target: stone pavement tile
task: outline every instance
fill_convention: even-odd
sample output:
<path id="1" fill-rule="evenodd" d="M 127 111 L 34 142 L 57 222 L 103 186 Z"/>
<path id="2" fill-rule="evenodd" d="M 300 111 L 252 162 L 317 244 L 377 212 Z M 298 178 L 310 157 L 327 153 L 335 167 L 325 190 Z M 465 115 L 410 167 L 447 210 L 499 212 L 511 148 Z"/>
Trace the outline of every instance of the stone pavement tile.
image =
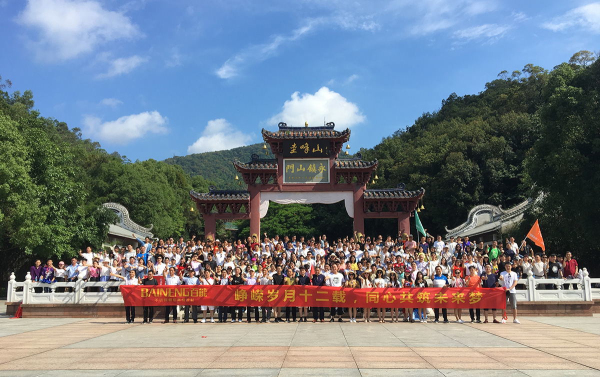
<path id="1" fill-rule="evenodd" d="M 20 371 L 0 371 L 0 377 L 8 376 L 13 377 L 36 377 L 40 376 L 47 377 L 114 377 L 119 376 L 124 372 L 121 370 L 75 370 L 77 371 L 69 370 L 38 371 L 26 370 Z"/>
<path id="2" fill-rule="evenodd" d="M 298 360 L 290 359 L 292 360 L 286 358 L 283 363 L 282 368 L 317 368 L 321 369 L 324 368 L 331 369 L 329 368 L 340 369 L 347 369 L 356 368 L 356 364 L 354 360 L 342 361 L 319 361 L 317 364 L 315 361 L 307 360 Z"/>
<path id="3" fill-rule="evenodd" d="M 530 377 L 599 377 L 600 373 L 598 370 L 528 370 L 521 370 L 519 371 Z"/>
<path id="4" fill-rule="evenodd" d="M 360 357 L 377 357 L 398 358 L 402 358 L 419 357 L 419 355 L 409 349 L 409 352 L 404 352 L 388 351 L 384 349 L 379 349 L 372 351 L 355 351 L 352 353 L 355 358 Z"/>
<path id="5" fill-rule="evenodd" d="M 151 370 L 130 370 L 122 371 L 117 377 L 182 377 L 194 377 L 198 375 L 202 372 L 202 369 L 155 369 Z"/>
<path id="6" fill-rule="evenodd" d="M 408 357 L 400 356 L 396 357 L 388 356 L 373 356 L 355 355 L 354 359 L 358 362 L 368 362 L 372 361 L 377 362 L 383 362 L 391 360 L 395 362 L 405 362 L 409 363 L 416 362 L 422 362 L 425 360 L 419 356 L 412 356 Z"/>
<path id="7" fill-rule="evenodd" d="M 438 369 L 446 377 L 479 377 L 483 376 L 488 377 L 499 377 L 516 376 L 527 377 L 526 373 L 516 370 L 497 370 L 475 369 Z"/>
<path id="8" fill-rule="evenodd" d="M 570 361 L 581 364 L 588 367 L 600 370 L 600 359 L 598 359 L 598 355 L 594 357 L 575 357 L 569 358 Z M 600 371 L 599 374 L 600 376 Z"/>
<path id="9" fill-rule="evenodd" d="M 507 370 L 514 369 L 502 363 L 495 361 L 477 362 L 467 362 L 459 360 L 442 362 L 443 361 L 432 359 L 427 359 L 434 368 L 439 369 L 454 369 L 465 370 L 469 369 L 476 370 Z"/>
<path id="10" fill-rule="evenodd" d="M 354 346 L 349 348 L 353 353 L 364 352 L 362 351 L 371 352 L 378 352 L 376 351 L 387 352 L 402 353 L 406 352 L 409 353 L 413 353 L 412 349 L 404 346 L 389 347 L 385 347 L 378 346 L 380 347 L 368 346 Z"/>
<path id="11" fill-rule="evenodd" d="M 282 368 L 279 373 L 278 377 L 336 377 L 340 376 L 349 377 L 359 377 L 362 375 L 358 369 L 339 369 L 303 368 Z"/>
<path id="12" fill-rule="evenodd" d="M 292 356 L 296 355 L 301 356 L 307 355 L 308 356 L 320 356 L 324 355 L 347 356 L 352 356 L 351 348 L 346 347 L 328 347 L 317 349 L 312 349 L 309 347 L 289 347 L 287 352 L 287 356 Z"/>
<path id="13" fill-rule="evenodd" d="M 231 377 L 235 376 L 250 377 L 277 377 L 280 372 L 280 368 L 255 368 L 250 370 L 244 369 L 228 368 L 230 369 L 205 369 L 200 372 L 197 376 L 216 377 Z M 168 376 L 167 374 L 162 376 Z"/>
<path id="14" fill-rule="evenodd" d="M 3 363 L 33 355 L 38 355 L 50 350 L 51 349 L 45 348 L 28 348 L 24 349 L 4 349 L 0 351 L 0 363 Z"/>
<path id="15" fill-rule="evenodd" d="M 401 362 L 393 360 L 381 361 L 368 361 L 356 360 L 356 363 L 359 369 L 411 369 L 433 369 L 434 367 L 429 363 L 421 359 L 420 360 L 410 361 L 405 361 Z"/>
<path id="16" fill-rule="evenodd" d="M 176 359 L 170 358 L 160 358 L 148 360 L 147 359 L 140 363 L 137 363 L 133 366 L 128 367 L 126 362 L 122 364 L 122 369 L 126 369 L 131 368 L 131 369 L 148 370 L 163 369 L 167 366 L 172 366 L 173 370 L 182 369 L 202 369 L 206 368 L 213 363 L 216 358 L 211 358 L 207 359 L 201 358 L 191 358 L 187 355 Z"/>
<path id="17" fill-rule="evenodd" d="M 277 369 L 281 368 L 283 363 L 283 359 L 278 359 L 276 360 L 272 359 L 259 361 L 249 360 L 233 360 L 229 358 L 218 358 L 210 363 L 206 368 L 211 369 L 252 369 L 261 368 L 270 369 L 277 368 Z"/>
<path id="18" fill-rule="evenodd" d="M 520 370 L 524 369 L 528 369 L 551 370 L 566 370 L 589 369 L 589 368 L 580 364 L 564 360 L 561 362 L 539 362 L 535 359 L 530 359 L 526 361 L 519 361 L 508 359 L 503 359 L 502 362 L 511 368 Z"/>
<path id="19" fill-rule="evenodd" d="M 354 357 L 351 355 L 287 355 L 284 360 L 291 362 L 311 362 L 315 365 L 318 365 L 323 362 L 354 362 Z"/>
<path id="20" fill-rule="evenodd" d="M 399 375 L 408 376 L 431 377 L 444 377 L 444 375 L 439 371 L 435 369 L 404 369 L 400 371 L 397 369 L 369 369 L 365 368 L 360 370 L 360 372 L 363 377 L 394 377 Z"/>

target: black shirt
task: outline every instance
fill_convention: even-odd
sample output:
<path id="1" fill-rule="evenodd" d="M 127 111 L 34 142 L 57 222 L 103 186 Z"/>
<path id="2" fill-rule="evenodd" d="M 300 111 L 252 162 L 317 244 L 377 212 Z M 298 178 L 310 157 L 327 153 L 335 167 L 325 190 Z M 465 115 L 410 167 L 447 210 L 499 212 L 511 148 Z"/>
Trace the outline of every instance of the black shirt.
<path id="1" fill-rule="evenodd" d="M 150 279 L 148 278 L 144 278 L 142 281 L 142 285 L 158 285 L 158 281 L 155 279 L 154 278 Z"/>
<path id="2" fill-rule="evenodd" d="M 243 279 L 241 277 L 236 275 L 237 276 L 232 276 L 230 279 L 230 284 L 233 285 L 243 285 L 244 283 Z"/>
<path id="3" fill-rule="evenodd" d="M 310 285 L 310 278 L 307 276 L 299 276 L 297 281 L 299 285 Z"/>
<path id="4" fill-rule="evenodd" d="M 280 274 L 274 274 L 272 277 L 274 286 L 275 285 L 283 285 L 284 281 L 284 276 Z"/>
<path id="5" fill-rule="evenodd" d="M 559 273 L 562 268 L 561 267 L 560 263 L 556 262 L 549 262 L 548 264 L 548 268 L 547 277 L 550 278 L 560 278 L 560 274 Z"/>

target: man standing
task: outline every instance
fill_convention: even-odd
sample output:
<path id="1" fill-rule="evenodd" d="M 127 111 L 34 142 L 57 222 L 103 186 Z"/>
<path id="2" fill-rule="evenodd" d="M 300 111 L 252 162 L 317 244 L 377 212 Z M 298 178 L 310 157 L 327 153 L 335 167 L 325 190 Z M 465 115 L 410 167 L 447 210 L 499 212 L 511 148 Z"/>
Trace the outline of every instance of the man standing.
<path id="1" fill-rule="evenodd" d="M 284 280 L 285 278 L 282 273 L 282 267 L 277 265 L 276 272 L 272 277 L 273 285 L 280 285 L 280 286 L 284 284 Z M 283 322 L 283 319 L 281 317 L 281 308 L 279 307 L 275 307 L 273 308 L 274 322 Z"/>
<path id="2" fill-rule="evenodd" d="M 143 324 L 147 323 L 151 323 L 153 322 L 154 312 L 154 307 L 152 306 L 144 306 L 143 309 Z M 148 271 L 147 278 L 142 279 L 142 285 L 147 286 L 156 286 L 158 285 L 158 281 L 154 278 L 154 271 L 150 269 Z"/>
<path id="3" fill-rule="evenodd" d="M 320 267 L 316 267 L 314 276 L 313 274 L 312 285 L 315 286 L 325 286 L 325 276 L 321 272 Z M 321 305 L 320 307 L 313 307 L 313 323 L 315 323 L 319 320 L 324 323 L 324 309 Z"/>
<path id="4" fill-rule="evenodd" d="M 331 275 L 326 278 L 329 286 L 334 287 L 342 287 L 344 280 L 344 276 L 340 273 L 338 269 L 338 265 L 334 263 L 332 267 L 332 271 Z M 338 322 L 343 322 L 341 316 L 343 313 L 343 307 L 331 307 L 331 317 L 330 322 L 334 322 L 334 316 L 337 316 Z"/>
<path id="5" fill-rule="evenodd" d="M 481 277 L 482 284 L 482 288 L 493 288 L 497 287 L 497 275 L 492 272 L 492 268 L 490 264 L 485 264 L 485 271 Z M 493 323 L 500 323 L 496 319 L 496 309 L 492 309 Z M 484 323 L 488 323 L 488 309 L 484 309 L 484 316 L 485 318 Z"/>
<path id="6" fill-rule="evenodd" d="M 170 267 L 167 274 L 166 268 L 164 271 L 164 277 L 165 285 L 175 286 L 181 284 L 181 281 L 178 275 L 176 275 L 176 270 L 174 267 Z M 171 311 L 172 313 L 173 323 L 176 323 L 177 313 L 177 306 L 165 306 L 165 319 L 163 323 L 169 323 L 169 315 Z"/>
<path id="7" fill-rule="evenodd" d="M 306 267 L 302 266 L 301 268 L 300 266 L 300 275 L 297 279 L 297 284 L 300 285 L 304 286 L 312 284 L 311 283 L 310 279 L 306 274 Z M 300 315 L 299 313 L 300 322 L 307 322 L 308 308 L 309 307 L 300 307 Z"/>
<path id="8" fill-rule="evenodd" d="M 500 275 L 499 279 L 506 292 L 507 308 L 509 307 L 509 303 L 513 311 L 513 323 L 519 324 L 520 323 L 517 317 L 517 312 L 516 287 L 518 280 L 517 274 L 512 271 L 512 262 L 505 263 L 505 270 Z"/>
<path id="9" fill-rule="evenodd" d="M 184 323 L 188 323 L 189 320 L 190 308 L 192 312 L 192 318 L 194 323 L 198 323 L 198 307 L 195 305 L 186 305 L 184 309 Z M 199 285 L 199 279 L 195 276 L 195 272 L 192 267 L 188 267 L 188 276 L 183 278 L 183 285 Z"/>
<path id="10" fill-rule="evenodd" d="M 435 270 L 435 274 L 432 281 L 434 288 L 443 288 L 448 287 L 448 278 L 442 274 L 442 270 L 441 266 L 436 266 Z M 439 323 L 439 319 L 440 309 L 438 308 L 434 308 L 434 312 L 435 318 L 434 323 Z M 449 323 L 447 316 L 447 308 L 442 308 L 442 312 L 444 323 Z"/>
<path id="11" fill-rule="evenodd" d="M 124 281 L 124 285 L 139 285 L 139 279 L 135 275 L 135 271 L 131 270 L 127 276 L 124 276 L 113 274 L 110 275 L 121 279 Z M 135 317 L 135 306 L 125 306 L 127 323 L 134 323 Z M 84 259 L 82 262 L 86 260 Z"/>

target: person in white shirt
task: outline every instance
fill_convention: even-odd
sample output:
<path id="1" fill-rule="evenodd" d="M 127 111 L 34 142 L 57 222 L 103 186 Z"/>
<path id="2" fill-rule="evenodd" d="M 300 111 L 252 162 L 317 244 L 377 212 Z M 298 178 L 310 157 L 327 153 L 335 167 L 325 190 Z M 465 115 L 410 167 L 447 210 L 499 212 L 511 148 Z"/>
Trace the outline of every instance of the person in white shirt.
<path id="1" fill-rule="evenodd" d="M 457 244 L 454 237 L 450 237 L 450 241 L 445 245 L 448 247 L 449 252 L 453 255 L 454 255 Z"/>
<path id="2" fill-rule="evenodd" d="M 165 285 L 180 285 L 181 281 L 180 277 L 176 273 L 176 267 L 170 267 L 167 274 L 166 268 L 163 274 L 164 277 Z M 173 323 L 176 323 L 177 315 L 177 306 L 165 306 L 165 319 L 163 323 L 169 323 L 169 313 L 172 311 Z"/>
<path id="3" fill-rule="evenodd" d="M 86 251 L 84 254 L 80 249 L 79 251 L 79 255 L 87 260 L 87 264 L 90 265 L 92 265 L 94 257 L 97 255 L 93 253 L 91 247 L 87 246 Z"/>
<path id="4" fill-rule="evenodd" d="M 438 235 L 437 238 L 438 239 L 434 242 L 433 247 L 438 254 L 440 254 L 443 250 L 446 245 L 442 239 L 442 237 Z"/>
<path id="5" fill-rule="evenodd" d="M 344 276 L 339 272 L 337 263 L 332 265 L 332 271 L 329 275 L 325 275 L 326 284 L 332 287 L 342 287 L 344 282 Z M 334 316 L 337 316 L 338 322 L 343 322 L 341 316 L 343 313 L 343 308 L 339 307 L 331 307 L 331 317 L 330 322 L 334 322 Z"/>
<path id="6" fill-rule="evenodd" d="M 508 262 L 505 266 L 505 270 L 500 275 L 499 279 L 506 292 L 507 309 L 510 303 L 513 313 L 513 323 L 519 324 L 520 323 L 517 317 L 517 313 L 516 286 L 518 281 L 518 277 L 516 273 L 512 271 L 512 263 Z M 503 316 L 503 322 L 506 315 L 506 311 Z"/>
<path id="7" fill-rule="evenodd" d="M 130 270 L 129 275 L 125 276 L 114 274 L 111 273 L 111 276 L 124 280 L 123 285 L 139 285 L 139 280 L 136 276 L 135 270 Z M 127 323 L 134 323 L 135 317 L 135 306 L 125 306 Z"/>
<path id="8" fill-rule="evenodd" d="M 207 312 L 211 313 L 210 314 L 210 321 L 211 323 L 215 323 L 214 318 L 214 313 L 215 307 L 213 306 L 209 306 L 203 305 L 202 304 L 201 309 L 203 312 L 203 318 L 200 323 L 204 323 L 206 322 Z M 204 276 L 200 281 L 200 285 L 208 285 L 206 286 L 214 285 L 215 280 L 212 276 L 211 278 L 211 272 L 207 270 L 204 272 Z"/>

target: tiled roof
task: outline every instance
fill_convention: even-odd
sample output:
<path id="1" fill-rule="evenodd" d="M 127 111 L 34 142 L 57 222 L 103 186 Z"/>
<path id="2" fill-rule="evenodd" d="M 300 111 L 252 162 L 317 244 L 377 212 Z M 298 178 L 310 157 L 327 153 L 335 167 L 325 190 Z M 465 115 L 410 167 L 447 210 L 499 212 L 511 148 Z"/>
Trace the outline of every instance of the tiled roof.
<path id="1" fill-rule="evenodd" d="M 378 162 L 377 160 L 372 161 L 354 160 L 356 159 L 350 160 L 336 160 L 335 163 L 335 167 L 339 169 L 347 169 L 366 168 L 370 168 L 376 166 L 377 166 Z"/>
<path id="2" fill-rule="evenodd" d="M 254 160 L 247 163 L 243 163 L 237 160 L 234 160 L 233 164 L 238 167 L 246 169 L 263 170 L 277 170 L 277 160 L 273 159 L 274 160 Z"/>
<path id="3" fill-rule="evenodd" d="M 368 189 L 364 191 L 364 199 L 378 199 L 395 198 L 404 199 L 417 198 L 423 196 L 425 192 L 424 188 L 415 191 L 411 191 L 399 188 L 393 189 Z"/>
<path id="4" fill-rule="evenodd" d="M 346 129 L 340 132 L 332 129 L 322 129 L 306 127 L 304 128 L 299 128 L 281 129 L 275 132 L 268 131 L 264 129 L 262 130 L 263 138 L 286 139 L 337 139 L 342 138 L 347 141 L 350 136 L 350 130 Z"/>
<path id="5" fill-rule="evenodd" d="M 250 195 L 248 191 L 236 190 L 217 190 L 209 189 L 209 193 L 198 193 L 194 191 L 190 191 L 190 195 L 195 199 L 202 200 L 215 200 L 219 201 L 228 200 L 250 200 Z"/>

